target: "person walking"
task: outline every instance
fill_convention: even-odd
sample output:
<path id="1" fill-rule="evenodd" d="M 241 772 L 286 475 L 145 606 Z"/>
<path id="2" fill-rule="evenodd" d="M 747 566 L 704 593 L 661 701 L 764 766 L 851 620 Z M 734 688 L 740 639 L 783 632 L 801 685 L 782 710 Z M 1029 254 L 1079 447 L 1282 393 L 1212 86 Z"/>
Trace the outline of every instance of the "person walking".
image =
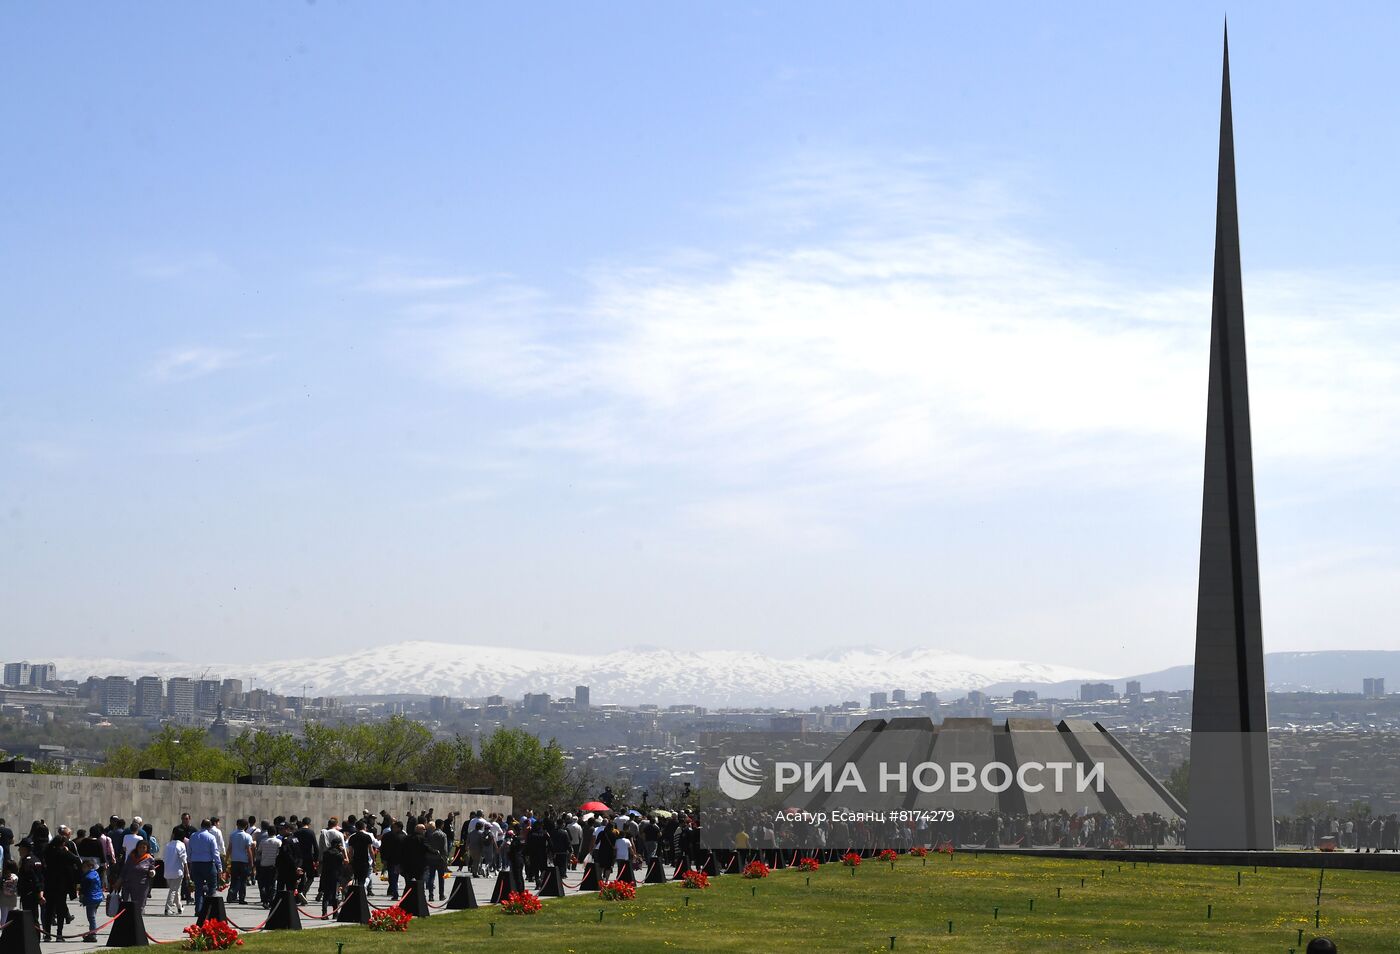
<path id="1" fill-rule="evenodd" d="M 50 940 L 51 933 L 56 941 L 64 941 L 64 926 L 74 919 L 67 906 L 67 899 L 76 896 L 76 891 L 82 871 L 82 863 L 70 839 L 71 831 L 65 826 L 60 826 L 58 832 L 46 845 L 43 852 L 44 879 L 43 928 L 44 940 Z"/>
<path id="2" fill-rule="evenodd" d="M 270 908 L 275 891 L 277 876 L 277 861 L 281 846 L 281 840 L 269 826 L 258 844 L 256 869 L 260 903 L 263 908 Z"/>
<path id="3" fill-rule="evenodd" d="M 247 885 L 252 875 L 254 864 L 254 840 L 248 829 L 248 819 L 237 818 L 235 829 L 228 840 L 229 874 L 229 887 L 227 899 L 228 903 L 246 904 Z"/>
<path id="4" fill-rule="evenodd" d="M 189 871 L 194 884 L 194 900 L 196 917 L 202 915 L 206 900 L 214 895 L 223 866 L 218 840 L 211 830 L 212 824 L 209 819 L 203 819 L 200 824 L 200 830 L 190 837 L 187 849 Z"/>
<path id="5" fill-rule="evenodd" d="M 183 914 L 182 885 L 188 869 L 187 847 L 185 841 L 180 835 L 181 830 L 178 826 L 172 829 L 171 837 L 164 847 L 162 860 L 163 866 L 163 874 L 168 888 L 163 912 L 166 916 Z"/>
<path id="6" fill-rule="evenodd" d="M 144 911 L 149 895 L 155 867 L 155 861 L 143 839 L 135 847 L 131 853 L 126 856 L 121 868 L 120 883 L 120 898 L 137 906 L 140 910 Z"/>
<path id="7" fill-rule="evenodd" d="M 79 899 L 85 910 L 87 921 L 87 931 L 82 937 L 82 942 L 93 943 L 97 941 L 97 915 L 105 899 L 101 875 L 98 870 L 98 860 L 90 856 L 83 860 L 83 872 L 79 887 Z"/>

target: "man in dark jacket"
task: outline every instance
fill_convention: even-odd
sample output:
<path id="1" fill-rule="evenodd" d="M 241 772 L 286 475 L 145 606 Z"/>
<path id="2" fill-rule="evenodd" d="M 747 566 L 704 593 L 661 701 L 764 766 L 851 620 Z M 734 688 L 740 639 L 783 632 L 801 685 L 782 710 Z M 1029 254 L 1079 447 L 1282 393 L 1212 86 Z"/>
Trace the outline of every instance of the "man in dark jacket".
<path id="1" fill-rule="evenodd" d="M 412 834 L 407 836 L 401 844 L 399 856 L 401 869 L 407 882 L 420 884 L 420 890 L 426 889 L 421 883 L 428 864 L 429 851 L 424 839 L 426 830 L 424 825 L 419 824 L 415 826 Z"/>
<path id="2" fill-rule="evenodd" d="M 67 900 L 76 894 L 77 883 L 82 870 L 81 861 L 71 839 L 71 833 L 66 826 L 62 826 L 55 837 L 48 842 L 43 853 L 44 876 L 43 933 L 45 940 L 50 940 L 51 930 L 55 940 L 60 941 L 64 940 L 64 926 L 73 919 L 67 907 Z"/>
<path id="3" fill-rule="evenodd" d="M 403 829 L 403 823 L 395 820 L 381 838 L 380 855 L 388 880 L 389 897 L 393 900 L 399 899 L 399 879 L 402 868 L 401 855 L 402 847 L 407 837 Z"/>
<path id="4" fill-rule="evenodd" d="M 549 851 L 552 857 L 556 876 L 562 886 L 565 873 L 570 870 L 571 843 L 562 817 L 558 823 L 550 823 L 548 829 Z"/>

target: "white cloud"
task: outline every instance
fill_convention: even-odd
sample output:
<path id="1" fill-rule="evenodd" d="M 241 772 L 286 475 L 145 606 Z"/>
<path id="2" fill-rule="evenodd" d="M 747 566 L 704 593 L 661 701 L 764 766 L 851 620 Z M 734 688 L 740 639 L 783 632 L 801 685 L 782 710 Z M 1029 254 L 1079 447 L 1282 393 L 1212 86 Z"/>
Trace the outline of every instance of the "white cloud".
<path id="1" fill-rule="evenodd" d="M 994 183 L 939 183 L 921 165 L 878 176 L 837 166 L 802 173 L 771 191 L 768 207 L 786 210 L 800 233 L 765 247 L 720 255 L 683 250 L 656 266 L 597 266 L 586 299 L 565 304 L 524 288 L 484 289 L 478 297 L 441 304 L 404 332 L 417 358 L 441 381 L 489 393 L 531 410 L 510 437 L 523 447 L 577 453 L 606 468 L 677 467 L 710 483 L 718 499 L 697 506 L 721 522 L 754 521 L 753 493 L 869 491 L 889 500 L 975 492 L 1061 480 L 1094 485 L 1199 479 L 1209 341 L 1209 274 L 1190 287 L 1155 286 L 1031 239 L 1017 226 L 1017 208 Z M 1361 471 L 1395 463 L 1400 406 L 1400 302 L 1395 284 L 1358 276 L 1252 273 L 1245 276 L 1256 450 L 1260 461 Z M 839 223 L 818 233 L 815 222 Z"/>
<path id="2" fill-rule="evenodd" d="M 161 381 L 183 381 L 210 375 L 226 369 L 242 361 L 246 356 L 235 350 L 200 346 L 188 346 L 168 350 L 157 358 L 150 370 L 151 377 Z"/>

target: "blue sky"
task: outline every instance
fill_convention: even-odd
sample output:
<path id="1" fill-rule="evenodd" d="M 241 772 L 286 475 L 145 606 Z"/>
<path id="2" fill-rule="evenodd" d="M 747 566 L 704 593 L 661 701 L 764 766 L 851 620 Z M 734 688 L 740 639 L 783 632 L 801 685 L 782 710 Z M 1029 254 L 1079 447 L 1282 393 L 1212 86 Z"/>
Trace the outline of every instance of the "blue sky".
<path id="1" fill-rule="evenodd" d="M 409 637 L 557 649 L 645 644 L 805 653 L 851 645 L 930 646 L 1131 672 L 1190 660 L 1193 629 L 1223 9 L 1202 5 L 671 4 L 521 5 L 320 3 L 9 5 L 0 10 L 0 178 L 0 595 L 0 655 L 68 655 L 158 649 L 189 658 L 327 652 Z M 1393 5 L 1237 4 L 1229 12 L 1268 649 L 1397 648 L 1396 472 L 1400 456 L 1400 277 Z"/>

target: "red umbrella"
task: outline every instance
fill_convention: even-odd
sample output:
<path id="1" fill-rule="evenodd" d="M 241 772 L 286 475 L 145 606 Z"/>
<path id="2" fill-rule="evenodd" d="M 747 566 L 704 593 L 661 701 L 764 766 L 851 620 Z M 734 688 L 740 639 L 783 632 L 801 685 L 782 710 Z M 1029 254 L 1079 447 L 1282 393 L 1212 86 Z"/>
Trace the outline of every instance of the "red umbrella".
<path id="1" fill-rule="evenodd" d="M 598 801 L 589 801 L 580 806 L 579 810 L 582 812 L 610 812 L 611 810 L 608 806 Z"/>

